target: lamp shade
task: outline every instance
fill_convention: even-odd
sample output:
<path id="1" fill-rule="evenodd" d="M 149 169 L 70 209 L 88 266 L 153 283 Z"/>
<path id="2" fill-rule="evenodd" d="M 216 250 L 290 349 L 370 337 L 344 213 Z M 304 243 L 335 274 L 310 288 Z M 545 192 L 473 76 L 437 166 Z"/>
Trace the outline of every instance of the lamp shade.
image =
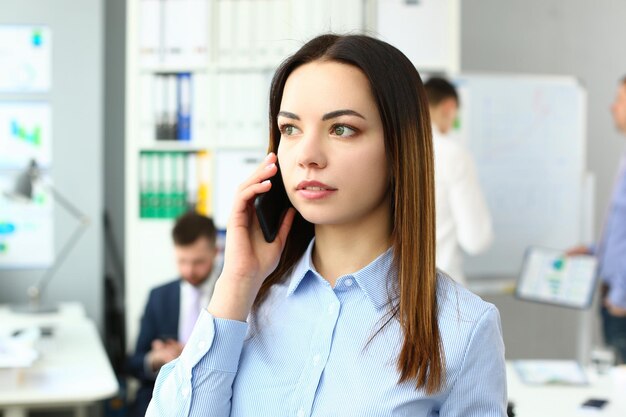
<path id="1" fill-rule="evenodd" d="M 23 198 L 32 199 L 33 195 L 33 183 L 38 178 L 39 170 L 35 161 L 31 160 L 29 165 L 27 169 L 20 173 L 17 177 L 14 189 L 14 194 Z"/>

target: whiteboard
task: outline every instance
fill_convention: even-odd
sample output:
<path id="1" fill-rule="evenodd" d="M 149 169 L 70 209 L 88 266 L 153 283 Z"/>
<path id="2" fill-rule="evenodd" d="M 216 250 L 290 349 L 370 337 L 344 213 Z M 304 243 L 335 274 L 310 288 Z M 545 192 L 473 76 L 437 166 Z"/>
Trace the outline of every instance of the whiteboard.
<path id="1" fill-rule="evenodd" d="M 582 241 L 584 218 L 585 172 L 586 93 L 574 78 L 566 77 L 498 75 L 462 75 L 454 79 L 460 94 L 461 106 L 456 134 L 463 141 L 475 158 L 480 181 L 492 216 L 495 238 L 491 247 L 486 253 L 465 259 L 465 271 L 469 277 L 512 277 L 519 273 L 525 249 L 530 246 L 565 248 Z"/>

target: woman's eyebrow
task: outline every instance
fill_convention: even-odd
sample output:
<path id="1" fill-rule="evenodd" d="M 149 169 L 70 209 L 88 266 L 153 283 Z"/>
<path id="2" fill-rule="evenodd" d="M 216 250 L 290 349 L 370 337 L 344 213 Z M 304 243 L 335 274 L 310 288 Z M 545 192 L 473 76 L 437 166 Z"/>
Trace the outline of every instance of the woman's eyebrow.
<path id="1" fill-rule="evenodd" d="M 364 116 L 357 112 L 353 110 L 347 109 L 341 109 L 343 110 L 338 110 L 327 113 L 323 115 L 322 120 L 324 121 L 346 115 L 356 116 L 366 120 Z M 279 111 L 278 116 L 281 116 L 296 120 L 300 120 L 299 116 L 293 113 L 285 111 Z"/>
<path id="2" fill-rule="evenodd" d="M 353 110 L 348 109 L 344 109 L 342 110 L 338 110 L 327 113 L 322 117 L 323 122 L 324 121 L 341 116 L 346 115 L 350 115 L 359 117 L 365 120 L 365 117 L 359 113 Z"/>
<path id="3" fill-rule="evenodd" d="M 300 120 L 300 117 L 297 115 L 293 113 L 285 111 L 279 111 L 278 116 L 281 116 L 296 120 Z"/>

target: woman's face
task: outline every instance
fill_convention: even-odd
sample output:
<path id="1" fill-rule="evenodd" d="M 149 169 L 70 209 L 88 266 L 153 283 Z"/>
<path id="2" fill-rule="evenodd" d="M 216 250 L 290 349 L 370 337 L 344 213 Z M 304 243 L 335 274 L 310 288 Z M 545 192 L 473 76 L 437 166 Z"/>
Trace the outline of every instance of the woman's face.
<path id="1" fill-rule="evenodd" d="M 306 220 L 317 225 L 359 225 L 373 219 L 389 219 L 388 170 L 385 152 L 383 126 L 366 77 L 358 68 L 336 62 L 316 61 L 299 67 L 291 73 L 286 82 L 277 121 L 281 134 L 278 150 L 278 158 L 287 192 L 292 203 Z"/>

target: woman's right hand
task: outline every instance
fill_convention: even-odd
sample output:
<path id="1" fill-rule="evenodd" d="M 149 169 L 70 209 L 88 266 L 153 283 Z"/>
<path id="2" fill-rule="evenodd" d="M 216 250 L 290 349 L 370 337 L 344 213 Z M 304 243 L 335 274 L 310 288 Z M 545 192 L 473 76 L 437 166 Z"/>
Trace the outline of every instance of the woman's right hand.
<path id="1" fill-rule="evenodd" d="M 265 241 L 257 219 L 253 204 L 254 198 L 259 194 L 267 192 L 272 187 L 269 179 L 277 173 L 277 156 L 271 152 L 250 177 L 239 187 L 235 197 L 227 228 L 223 271 L 216 283 L 213 296 L 207 309 L 214 317 L 245 321 L 250 311 L 255 298 L 264 280 L 277 266 L 295 215 L 295 211 L 292 207 L 287 211 L 275 240 L 270 243 Z"/>

